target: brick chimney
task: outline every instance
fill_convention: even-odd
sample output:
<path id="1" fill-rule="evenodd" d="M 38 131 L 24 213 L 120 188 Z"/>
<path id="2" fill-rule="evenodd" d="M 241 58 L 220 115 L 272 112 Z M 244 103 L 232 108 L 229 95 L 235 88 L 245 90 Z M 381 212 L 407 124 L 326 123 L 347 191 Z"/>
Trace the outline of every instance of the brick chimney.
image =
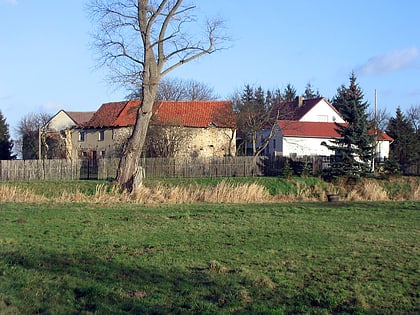
<path id="1" fill-rule="evenodd" d="M 301 96 L 297 96 L 295 99 L 296 108 L 297 107 L 301 107 L 303 104 L 303 97 Z"/>

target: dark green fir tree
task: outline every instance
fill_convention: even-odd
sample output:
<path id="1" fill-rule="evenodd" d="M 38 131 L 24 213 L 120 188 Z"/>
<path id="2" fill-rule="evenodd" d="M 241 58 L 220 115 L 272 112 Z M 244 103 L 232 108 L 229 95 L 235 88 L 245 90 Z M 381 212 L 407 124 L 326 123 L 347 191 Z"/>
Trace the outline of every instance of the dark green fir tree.
<path id="1" fill-rule="evenodd" d="M 315 91 L 314 90 L 311 83 L 309 82 L 308 82 L 305 88 L 304 94 L 301 96 L 305 99 L 310 99 L 317 98 L 321 97 L 319 90 Z"/>
<path id="2" fill-rule="evenodd" d="M 416 153 L 418 150 L 418 144 L 416 141 L 416 131 L 412 124 L 405 116 L 402 112 L 399 106 L 396 111 L 395 117 L 392 117 L 389 121 L 388 127 L 386 131 L 388 135 L 394 139 L 390 146 L 390 157 L 396 161 L 399 165 L 403 172 L 416 158 Z"/>
<path id="3" fill-rule="evenodd" d="M 17 156 L 13 154 L 13 142 L 10 138 L 9 131 L 9 127 L 7 123 L 6 124 L 6 120 L 3 116 L 2 112 L 0 110 L 0 160 L 9 160 L 17 158 L 15 157 Z"/>
<path id="4" fill-rule="evenodd" d="M 297 94 L 296 90 L 292 84 L 290 83 L 289 82 L 284 90 L 283 97 L 284 97 L 284 101 L 289 102 L 294 101 L 297 95 Z"/>
<path id="5" fill-rule="evenodd" d="M 370 131 L 370 127 L 367 113 L 368 103 L 363 100 L 364 96 L 362 91 L 357 82 L 355 74 L 353 72 L 350 76 L 350 82 L 348 87 L 342 86 L 338 88 L 336 96 L 333 98 L 332 103 L 342 116 L 347 123 L 345 124 L 336 124 L 336 129 L 340 137 L 334 140 L 331 145 L 326 145 L 329 149 L 334 151 L 336 155 L 334 160 L 331 164 L 331 168 L 329 174 L 332 178 L 340 177 L 344 177 L 356 179 L 368 175 L 372 170 L 372 160 L 374 156 L 374 147 L 375 143 L 374 138 Z"/>

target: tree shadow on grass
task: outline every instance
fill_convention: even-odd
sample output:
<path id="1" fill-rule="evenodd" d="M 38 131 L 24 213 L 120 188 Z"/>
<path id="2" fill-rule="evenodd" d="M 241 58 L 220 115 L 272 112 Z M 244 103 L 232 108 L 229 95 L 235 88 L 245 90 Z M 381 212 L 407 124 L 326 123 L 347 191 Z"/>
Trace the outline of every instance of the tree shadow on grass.
<path id="1" fill-rule="evenodd" d="M 290 282 L 271 284 L 264 287 L 249 274 L 240 270 L 229 270 L 222 266 L 194 267 L 188 268 L 173 266 L 142 266 L 133 259 L 124 261 L 124 257 L 110 258 L 95 257 L 94 253 L 82 252 L 75 255 L 65 252 L 46 251 L 42 250 L 25 254 L 13 250 L 0 252 L 0 289 L 0 313 L 9 314 L 8 310 L 18 310 L 22 314 L 200 314 L 235 313 L 365 313 L 366 309 L 357 300 L 336 294 L 315 280 L 307 282 L 303 288 L 294 287 Z M 368 313 L 381 313 L 390 309 L 377 310 L 371 305 Z M 412 306 L 402 310 L 409 312 Z"/>
<path id="2" fill-rule="evenodd" d="M 183 270 L 178 267 L 152 267 L 131 266 L 108 259 L 101 259 L 93 256 L 85 255 L 73 256 L 66 253 L 44 252 L 31 255 L 23 255 L 17 252 L 11 251 L 2 253 L 0 261 L 16 272 L 15 276 L 5 271 L 2 276 L 14 277 L 11 291 L 15 292 L 13 307 L 18 307 L 23 314 L 32 313 L 51 314 L 61 309 L 67 313 L 77 314 L 86 313 L 109 314 L 154 314 L 215 312 L 218 308 L 218 302 L 209 294 L 208 287 L 217 286 L 209 272 L 204 268 L 192 268 L 188 270 Z M 25 292 L 24 296 L 18 292 Z M 43 292 L 42 297 L 38 292 Z"/>

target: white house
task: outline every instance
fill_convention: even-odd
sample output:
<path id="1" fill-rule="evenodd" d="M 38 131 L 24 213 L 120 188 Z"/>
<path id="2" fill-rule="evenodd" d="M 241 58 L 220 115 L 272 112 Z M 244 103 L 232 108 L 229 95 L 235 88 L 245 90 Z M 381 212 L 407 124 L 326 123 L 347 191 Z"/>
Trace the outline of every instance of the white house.
<path id="1" fill-rule="evenodd" d="M 70 111 L 60 110 L 41 128 L 46 132 L 59 132 L 73 127 L 82 125 L 91 119 L 95 112 L 74 112 Z"/>
<path id="2" fill-rule="evenodd" d="M 275 156 L 307 156 L 311 155 L 326 156 L 334 154 L 333 152 L 323 145 L 323 143 L 330 144 L 332 139 L 339 137 L 339 135 L 336 130 L 336 126 L 334 123 L 322 122 L 318 122 L 283 120 L 278 120 L 275 128 L 274 135 L 270 141 L 268 147 L 270 153 Z"/>
<path id="3" fill-rule="evenodd" d="M 333 105 L 324 98 L 309 99 L 305 100 L 298 98 L 295 101 L 287 103 L 282 107 L 289 110 L 290 114 L 285 117 L 289 118 L 280 120 L 275 124 L 273 131 L 273 135 L 264 151 L 266 156 L 285 156 L 289 157 L 306 156 L 330 156 L 336 153 L 327 148 L 323 143 L 330 145 L 332 140 L 341 137 L 336 130 L 336 123 L 345 125 L 345 121 Z M 382 159 L 389 157 L 389 146 L 393 139 L 379 130 L 376 134 L 376 157 Z M 263 143 L 265 137 L 269 134 L 269 130 L 265 130 L 260 134 L 259 143 Z"/>

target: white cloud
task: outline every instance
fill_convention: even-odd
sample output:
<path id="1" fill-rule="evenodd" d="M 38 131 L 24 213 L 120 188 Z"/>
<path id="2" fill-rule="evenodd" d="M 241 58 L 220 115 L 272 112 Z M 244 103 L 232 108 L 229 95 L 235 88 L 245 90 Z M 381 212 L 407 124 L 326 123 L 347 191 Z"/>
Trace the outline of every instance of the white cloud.
<path id="1" fill-rule="evenodd" d="M 372 75 L 398 71 L 398 70 L 410 68 L 418 68 L 418 65 L 415 64 L 416 59 L 418 58 L 420 53 L 418 49 L 414 47 L 408 48 L 394 51 L 383 55 L 375 56 L 371 58 L 364 64 L 357 68 L 356 72 L 361 75 Z"/>

